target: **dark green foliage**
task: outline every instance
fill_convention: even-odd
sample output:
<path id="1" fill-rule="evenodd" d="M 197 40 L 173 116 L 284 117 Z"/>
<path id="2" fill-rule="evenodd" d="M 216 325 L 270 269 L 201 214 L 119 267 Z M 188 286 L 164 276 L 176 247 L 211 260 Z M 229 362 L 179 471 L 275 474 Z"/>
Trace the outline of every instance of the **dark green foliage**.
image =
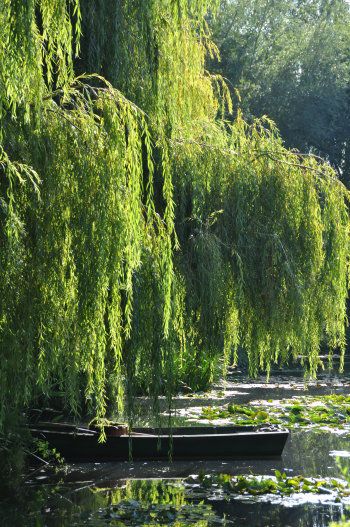
<path id="1" fill-rule="evenodd" d="M 222 60 L 215 67 L 228 81 L 233 95 L 236 100 L 235 88 L 239 90 L 242 98 L 241 103 L 246 117 L 267 115 L 275 121 L 288 147 L 297 148 L 303 152 L 312 151 L 328 159 L 348 184 L 350 179 L 349 154 L 349 129 L 350 33 L 350 10 L 347 0 L 305 0 L 301 2 L 286 0 L 222 0 L 219 15 L 214 23 L 214 32 Z"/>

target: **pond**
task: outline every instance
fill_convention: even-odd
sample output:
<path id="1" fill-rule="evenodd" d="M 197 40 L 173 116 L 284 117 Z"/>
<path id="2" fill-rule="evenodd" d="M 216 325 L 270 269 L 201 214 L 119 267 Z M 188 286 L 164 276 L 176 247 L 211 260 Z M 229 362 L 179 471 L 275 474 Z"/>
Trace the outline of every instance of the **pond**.
<path id="1" fill-rule="evenodd" d="M 199 527 L 218 526 L 325 527 L 344 516 L 350 519 L 350 497 L 342 496 L 328 489 L 324 483 L 319 483 L 320 489 L 315 493 L 309 492 L 282 494 L 237 493 L 218 483 L 216 474 L 274 476 L 277 471 L 291 480 L 299 475 L 309 478 L 343 478 L 339 466 L 350 465 L 350 420 L 345 420 L 341 426 L 318 423 L 317 427 L 295 423 L 281 459 L 266 461 L 238 461 L 148 462 L 88 464 L 70 464 L 58 469 L 41 469 L 28 477 L 16 499 L 0 503 L 0 524 L 5 526 L 54 527 L 88 526 L 92 527 L 154 525 L 172 525 L 178 527 L 193 525 Z M 209 393 L 181 395 L 175 399 L 176 421 L 184 423 L 203 416 L 203 408 L 226 408 L 228 404 L 240 405 L 259 404 L 270 408 L 280 405 L 281 400 L 296 397 L 318 397 L 331 394 L 350 395 L 349 363 L 343 376 L 327 372 L 306 388 L 299 370 L 286 372 L 275 371 L 268 383 L 263 377 L 253 382 L 237 371 L 231 373 L 226 381 L 217 385 Z M 148 403 L 140 399 L 140 406 L 144 411 Z"/>

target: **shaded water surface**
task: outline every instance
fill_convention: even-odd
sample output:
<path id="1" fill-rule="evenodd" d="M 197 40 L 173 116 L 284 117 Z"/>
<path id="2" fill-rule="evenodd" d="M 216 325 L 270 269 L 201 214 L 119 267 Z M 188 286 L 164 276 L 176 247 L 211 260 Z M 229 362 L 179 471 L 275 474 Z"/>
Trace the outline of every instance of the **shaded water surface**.
<path id="1" fill-rule="evenodd" d="M 342 516 L 350 517 L 345 504 L 328 494 L 280 496 L 227 496 L 214 486 L 204 490 L 197 486 L 194 478 L 186 479 L 190 475 L 223 473 L 271 475 L 276 469 L 289 475 L 301 475 L 309 477 L 340 477 L 336 456 L 342 456 L 343 464 L 350 461 L 346 456 L 350 453 L 350 430 L 346 427 L 342 430 L 331 429 L 327 430 L 304 429 L 293 430 L 284 451 L 282 459 L 271 461 L 238 461 L 149 462 L 90 464 L 71 464 L 59 471 L 40 471 L 31 475 L 16 498 L 0 503 L 0 526 L 57 527 L 84 526 L 95 527 L 114 527 L 146 525 L 172 525 L 177 527 L 194 526 L 201 527 L 225 525 L 259 527 L 325 527 Z M 350 394 L 350 377 L 348 373 L 335 378 L 326 373 L 305 392 L 304 383 L 297 371 L 292 376 L 281 375 L 278 371 L 268 384 L 263 378 L 252 384 L 236 373 L 225 383 L 209 393 L 177 398 L 174 403 L 179 415 L 178 421 L 183 422 L 191 409 L 209 404 L 213 406 L 229 402 L 242 403 L 263 399 L 274 400 L 301 394 L 316 395 L 336 393 Z"/>

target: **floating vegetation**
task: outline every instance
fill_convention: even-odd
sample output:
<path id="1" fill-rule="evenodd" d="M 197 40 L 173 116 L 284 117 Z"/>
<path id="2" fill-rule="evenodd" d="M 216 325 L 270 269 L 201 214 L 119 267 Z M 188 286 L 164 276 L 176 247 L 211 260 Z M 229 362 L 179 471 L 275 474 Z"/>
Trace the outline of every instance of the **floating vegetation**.
<path id="1" fill-rule="evenodd" d="M 209 505 L 201 504 L 188 504 L 177 507 L 172 505 L 166 505 L 143 503 L 133 500 L 123 501 L 118 504 L 97 512 L 94 516 L 95 520 L 103 520 L 102 525 L 115 525 L 126 526 L 133 525 L 156 525 L 161 527 L 163 525 L 174 525 L 178 527 L 192 526 L 197 527 L 205 527 L 209 524 L 208 522 L 214 519 L 215 515 Z M 99 523 L 94 524 L 98 527 Z"/>
<path id="2" fill-rule="evenodd" d="M 52 524 L 66 526 L 120 527 L 141 525 L 146 526 L 151 525 L 185 527 L 189 526 L 202 527 L 225 525 L 225 519 L 235 525 L 239 518 L 249 518 L 246 510 L 259 514 L 260 506 L 266 507 L 267 503 L 272 505 L 267 507 L 269 519 L 284 508 L 297 507 L 304 503 L 311 508 L 316 504 L 320 504 L 333 507 L 336 503 L 338 512 L 350 503 L 350 487 L 348 479 L 347 465 L 342 464 L 340 477 L 304 477 L 299 470 L 294 476 L 277 471 L 272 475 L 230 475 L 226 473 L 208 475 L 204 473 L 183 478 L 165 479 L 125 479 L 118 474 L 119 468 L 89 467 L 75 467 L 68 476 L 63 473 L 54 475 L 52 480 L 48 479 L 41 485 L 30 485 L 20 507 L 17 501 L 4 518 L 4 525 L 27 525 L 26 520 L 30 514 L 31 525 L 42 527 Z M 141 473 L 148 469 L 142 464 L 138 469 Z M 283 526 L 287 524 L 282 521 L 271 524 Z M 252 521 L 247 525 L 259 525 L 261 523 Z M 44 480 L 42 474 L 36 483 Z M 332 518 L 341 519 L 338 514 Z M 304 446 L 303 455 L 308 451 Z"/>
<path id="3" fill-rule="evenodd" d="M 267 423 L 272 424 L 283 425 L 291 427 L 325 427 L 342 428 L 350 423 L 350 396 L 338 395 L 328 395 L 313 397 L 309 396 L 297 397 L 275 401 L 270 401 L 248 405 L 241 405 L 231 403 L 224 407 L 216 407 L 210 406 L 202 408 L 199 418 L 211 421 L 221 419 L 226 420 L 233 424 L 242 425 L 257 425 Z"/>
<path id="4" fill-rule="evenodd" d="M 347 481 L 335 478 L 309 478 L 301 476 L 288 476 L 284 473 L 275 470 L 275 476 L 271 476 L 241 475 L 235 476 L 224 474 L 199 476 L 198 481 L 203 488 L 218 488 L 223 490 L 227 494 L 232 494 L 258 496 L 269 494 L 276 494 L 286 496 L 302 493 L 323 494 L 332 494 L 337 501 L 350 497 L 350 487 Z"/>
<path id="5" fill-rule="evenodd" d="M 350 480 L 349 465 L 345 464 L 344 463 L 339 457 L 338 459 L 338 467 L 340 470 L 343 476 L 347 482 L 349 487 L 350 487 Z M 332 522 L 329 527 L 350 527 L 350 521 L 346 519 L 344 514 L 342 517 L 342 521 L 338 522 Z M 347 514 L 349 514 L 349 508 L 347 508 Z"/>

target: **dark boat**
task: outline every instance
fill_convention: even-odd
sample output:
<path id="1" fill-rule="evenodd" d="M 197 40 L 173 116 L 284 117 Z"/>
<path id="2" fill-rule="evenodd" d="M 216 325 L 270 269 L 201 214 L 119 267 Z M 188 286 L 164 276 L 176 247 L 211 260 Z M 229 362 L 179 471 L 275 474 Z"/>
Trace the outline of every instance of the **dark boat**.
<path id="1" fill-rule="evenodd" d="M 280 457 L 289 434 L 288 430 L 259 429 L 254 427 L 244 426 L 231 426 L 215 427 L 211 426 L 189 427 L 179 427 L 168 429 L 135 428 L 130 434 L 124 433 L 117 435 L 107 434 L 107 440 L 101 444 L 98 440 L 99 435 L 97 431 L 71 425 L 45 424 L 38 424 L 31 427 L 31 432 L 34 437 L 45 440 L 53 447 L 68 461 L 97 461 L 145 460 L 222 459 L 263 459 Z"/>

